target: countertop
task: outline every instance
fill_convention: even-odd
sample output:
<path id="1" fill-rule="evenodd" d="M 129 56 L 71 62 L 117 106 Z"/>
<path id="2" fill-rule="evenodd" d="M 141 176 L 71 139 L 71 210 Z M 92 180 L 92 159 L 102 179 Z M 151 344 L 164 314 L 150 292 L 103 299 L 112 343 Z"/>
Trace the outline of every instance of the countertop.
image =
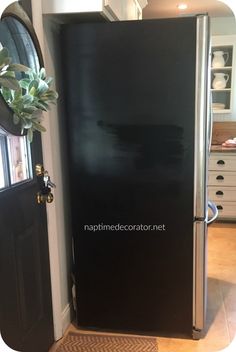
<path id="1" fill-rule="evenodd" d="M 221 145 L 212 145 L 211 148 L 211 152 L 215 153 L 214 152 L 230 153 L 236 153 L 236 147 L 224 147 Z"/>

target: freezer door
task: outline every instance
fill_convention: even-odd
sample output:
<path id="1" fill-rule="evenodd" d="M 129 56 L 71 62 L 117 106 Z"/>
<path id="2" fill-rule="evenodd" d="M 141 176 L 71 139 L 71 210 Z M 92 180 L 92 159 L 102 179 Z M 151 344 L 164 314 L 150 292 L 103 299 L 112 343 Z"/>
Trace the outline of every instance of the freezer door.
<path id="1" fill-rule="evenodd" d="M 209 110 L 209 65 L 209 42 L 208 17 L 204 15 L 200 15 L 197 19 L 197 30 L 196 53 L 196 74 L 195 89 L 196 93 L 195 100 L 195 150 L 194 165 L 195 163 L 194 172 L 194 216 L 196 220 L 205 220 L 206 216 L 207 203 L 206 198 L 206 174 L 209 143 L 208 141 L 209 127 L 209 121 L 210 117 Z"/>
<path id="2" fill-rule="evenodd" d="M 194 337 L 199 335 L 198 334 L 204 327 L 206 313 L 207 279 L 207 226 L 205 221 L 195 221 L 194 224 L 194 252 L 193 259 L 194 257 L 193 270 L 193 325 Z"/>

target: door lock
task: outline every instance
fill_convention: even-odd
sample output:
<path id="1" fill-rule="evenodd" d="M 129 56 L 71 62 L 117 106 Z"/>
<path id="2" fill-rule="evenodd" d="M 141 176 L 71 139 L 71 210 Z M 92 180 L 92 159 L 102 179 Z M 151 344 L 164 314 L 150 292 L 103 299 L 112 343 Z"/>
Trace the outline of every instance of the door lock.
<path id="1" fill-rule="evenodd" d="M 44 169 L 43 165 L 39 164 L 38 163 L 35 167 L 36 176 L 37 176 L 40 187 L 40 191 L 38 192 L 37 193 L 37 203 L 40 204 L 48 202 L 46 203 L 52 203 L 54 198 L 54 197 L 51 191 L 52 188 L 56 188 L 56 186 L 50 179 L 50 177 L 47 170 Z"/>

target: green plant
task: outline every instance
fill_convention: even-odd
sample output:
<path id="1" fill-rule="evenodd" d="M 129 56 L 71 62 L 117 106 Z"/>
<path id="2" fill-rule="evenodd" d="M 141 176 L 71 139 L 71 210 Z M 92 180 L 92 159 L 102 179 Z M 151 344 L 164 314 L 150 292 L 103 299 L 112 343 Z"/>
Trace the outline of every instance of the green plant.
<path id="1" fill-rule="evenodd" d="M 36 131 L 43 132 L 47 130 L 42 125 L 42 111 L 49 111 L 49 104 L 54 103 L 58 97 L 58 95 L 56 91 L 50 88 L 53 79 L 50 77 L 46 77 L 46 73 L 44 68 L 41 68 L 39 72 L 34 71 L 28 67 L 18 64 L 12 64 L 7 49 L 3 48 L 0 52 L 0 91 L 4 99 L 7 103 L 14 113 L 13 118 L 14 123 L 16 124 L 20 123 L 22 131 L 27 130 L 27 136 L 30 143 L 33 139 L 33 132 Z M 17 78 L 17 72 L 23 72 L 20 79 Z"/>

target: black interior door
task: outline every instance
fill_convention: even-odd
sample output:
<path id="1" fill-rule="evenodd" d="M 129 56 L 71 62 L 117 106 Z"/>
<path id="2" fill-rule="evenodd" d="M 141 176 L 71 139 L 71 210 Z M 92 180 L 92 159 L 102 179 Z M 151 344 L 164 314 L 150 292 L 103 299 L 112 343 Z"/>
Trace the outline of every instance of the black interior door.
<path id="1" fill-rule="evenodd" d="M 42 164 L 42 148 L 40 135 L 35 133 L 33 141 L 29 148 L 26 141 L 28 168 L 28 176 L 20 180 L 22 171 L 12 176 L 14 154 L 15 156 L 18 152 L 13 136 L 19 132 L 12 122 L 12 113 L 0 96 L 0 124 L 3 129 L 0 135 L 0 158 L 2 162 L 2 168 L 6 175 L 2 177 L 2 184 L 0 188 L 0 278 L 1 282 L 0 297 L 0 328 L 2 336 L 7 345 L 18 351 L 27 352 L 47 352 L 53 342 L 53 328 L 51 288 L 48 239 L 46 210 L 45 205 L 37 204 L 36 197 L 39 187 L 35 173 L 35 165 L 38 163 Z M 3 46 L 8 47 L 13 60 L 34 68 L 38 65 L 42 65 L 40 52 L 33 45 L 34 34 L 32 26 L 29 33 L 27 26 L 29 22 L 21 7 L 16 2 L 12 7 L 8 7 L 6 16 L 0 24 L 0 40 Z M 9 141 L 13 138 L 13 154 L 9 156 Z M 17 168 L 22 166 L 18 160 Z M 10 16 L 13 12 L 14 18 Z M 3 180 L 8 177 L 8 181 Z"/>
<path id="2" fill-rule="evenodd" d="M 4 340 L 10 347 L 23 352 L 46 352 L 53 342 L 53 329 L 49 264 L 46 211 L 44 205 L 38 205 L 36 201 L 36 194 L 38 190 L 38 184 L 34 175 L 33 179 L 29 179 L 18 183 L 13 186 L 0 191 L 0 277 L 1 281 L 0 300 L 0 327 L 2 336 Z M 32 155 L 32 166 L 43 161 L 42 160 L 40 136 L 37 136 L 34 140 L 31 147 Z"/>

